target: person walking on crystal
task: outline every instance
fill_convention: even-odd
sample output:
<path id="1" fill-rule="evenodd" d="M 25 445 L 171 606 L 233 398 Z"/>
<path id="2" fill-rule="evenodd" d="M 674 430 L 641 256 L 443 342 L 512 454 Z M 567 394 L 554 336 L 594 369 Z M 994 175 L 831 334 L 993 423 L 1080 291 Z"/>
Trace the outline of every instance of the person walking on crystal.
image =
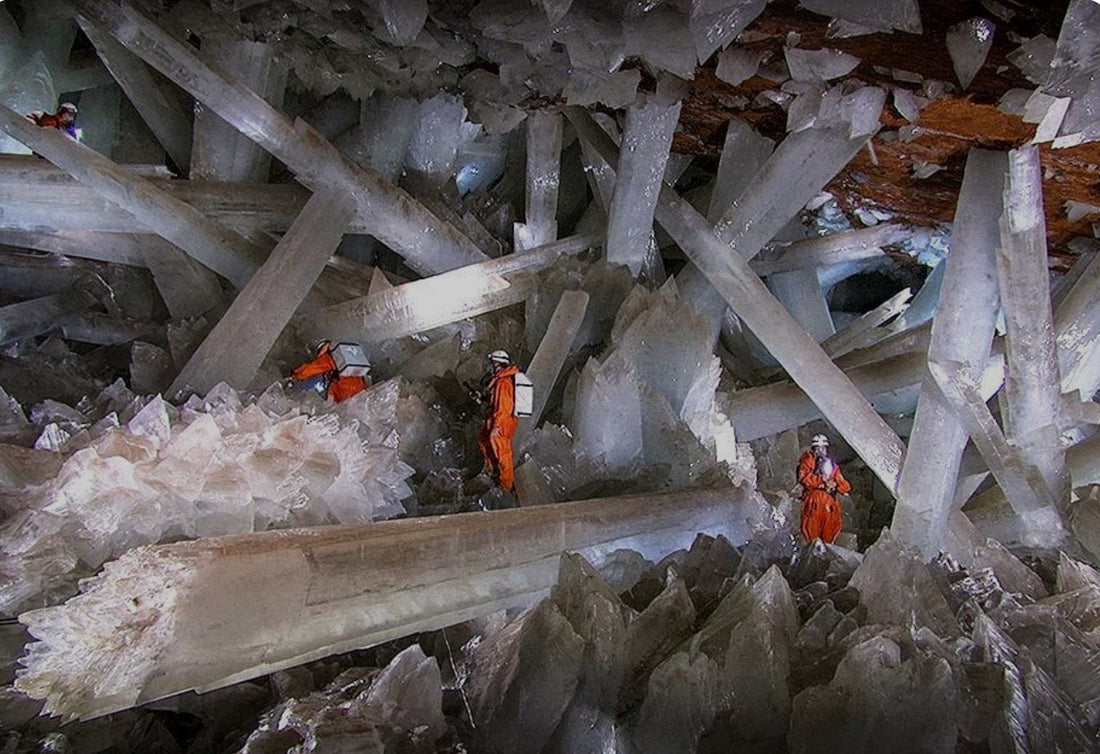
<path id="1" fill-rule="evenodd" d="M 77 107 L 70 102 L 62 102 L 56 112 L 51 114 L 41 110 L 35 110 L 25 116 L 27 120 L 43 128 L 53 128 L 63 131 L 73 139 L 79 140 L 81 135 L 75 124 L 77 112 Z"/>
<path id="2" fill-rule="evenodd" d="M 512 363 L 509 354 L 502 350 L 495 350 L 488 354 L 490 369 L 483 378 L 479 402 L 486 406 L 486 418 L 478 439 L 479 450 L 496 483 L 504 490 L 512 491 L 514 487 L 514 466 L 512 450 L 512 439 L 517 429 L 518 423 L 516 412 L 516 377 L 521 371 Z"/>
<path id="3" fill-rule="evenodd" d="M 842 511 L 837 496 L 849 493 L 852 485 L 844 478 L 839 466 L 829 452 L 829 439 L 824 435 L 819 434 L 812 437 L 810 449 L 801 454 L 798 467 L 798 482 L 802 485 L 801 533 L 807 543 L 818 537 L 826 544 L 834 542 L 842 528 Z"/>
<path id="4" fill-rule="evenodd" d="M 295 369 L 288 380 L 302 390 L 313 390 L 338 403 L 348 399 L 365 390 L 369 385 L 364 376 L 369 365 L 364 358 L 357 358 L 358 364 L 349 364 L 347 360 L 341 357 L 344 351 L 349 350 L 361 357 L 363 352 L 356 346 L 349 344 L 337 344 L 335 351 L 330 340 L 322 340 L 317 344 L 315 358 Z"/>

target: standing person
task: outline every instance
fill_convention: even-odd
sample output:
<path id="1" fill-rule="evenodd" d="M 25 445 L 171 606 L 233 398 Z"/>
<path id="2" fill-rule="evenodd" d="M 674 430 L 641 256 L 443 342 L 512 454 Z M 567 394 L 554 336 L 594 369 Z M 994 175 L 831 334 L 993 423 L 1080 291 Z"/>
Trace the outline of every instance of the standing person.
<path id="1" fill-rule="evenodd" d="M 841 505 L 836 496 L 851 492 L 851 485 L 844 477 L 839 466 L 829 453 L 829 441 L 825 435 L 817 434 L 812 439 L 810 448 L 800 456 L 798 468 L 798 481 L 802 486 L 801 533 L 807 543 L 818 537 L 827 544 L 835 541 L 843 526 Z"/>
<path id="2" fill-rule="evenodd" d="M 495 482 L 504 490 L 512 491 L 514 487 L 514 473 L 512 449 L 512 440 L 518 425 L 515 408 L 516 389 L 515 378 L 520 371 L 511 361 L 507 351 L 496 350 L 487 355 L 491 368 L 482 381 L 481 401 L 487 408 L 486 418 L 478 439 L 479 448 Z"/>
<path id="3" fill-rule="evenodd" d="M 344 401 L 363 391 L 369 386 L 365 378 L 361 376 L 342 375 L 332 354 L 332 343 L 328 340 L 322 340 L 316 347 L 317 354 L 314 359 L 300 366 L 292 372 L 290 380 L 299 384 L 301 389 L 312 389 L 337 403 Z"/>
<path id="4" fill-rule="evenodd" d="M 75 124 L 77 112 L 77 107 L 69 102 L 62 102 L 56 112 L 51 114 L 40 110 L 33 111 L 25 116 L 30 121 L 43 128 L 53 128 L 63 131 L 74 140 L 79 140 L 80 134 Z"/>

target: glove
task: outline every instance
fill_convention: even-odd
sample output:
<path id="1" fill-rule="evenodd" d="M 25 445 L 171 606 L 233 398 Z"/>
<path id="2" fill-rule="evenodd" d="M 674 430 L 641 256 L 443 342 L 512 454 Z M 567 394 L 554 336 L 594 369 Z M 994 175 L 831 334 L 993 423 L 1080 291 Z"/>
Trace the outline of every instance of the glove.
<path id="1" fill-rule="evenodd" d="M 828 480 L 825 484 L 826 491 L 830 494 L 835 495 L 837 490 L 838 486 L 836 482 L 832 480 Z"/>

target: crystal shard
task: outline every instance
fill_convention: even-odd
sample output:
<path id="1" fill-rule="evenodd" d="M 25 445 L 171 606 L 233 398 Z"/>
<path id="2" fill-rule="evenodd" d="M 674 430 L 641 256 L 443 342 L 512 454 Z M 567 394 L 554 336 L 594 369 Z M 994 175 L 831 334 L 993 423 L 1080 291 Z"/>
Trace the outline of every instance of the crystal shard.
<path id="1" fill-rule="evenodd" d="M 698 60 L 705 63 L 715 51 L 724 47 L 746 28 L 764 9 L 766 4 L 765 0 L 694 0 L 691 4 L 690 25 Z"/>
<path id="2" fill-rule="evenodd" d="M 895 535 L 887 532 L 868 550 L 862 563 L 852 576 L 850 584 L 860 591 L 862 603 L 868 607 L 868 620 L 877 623 L 926 626 L 945 639 L 960 635 L 959 626 L 946 601 L 937 588 L 918 552 L 897 539 Z"/>
<path id="3" fill-rule="evenodd" d="M 845 76 L 859 65 L 859 59 L 842 51 L 825 48 L 818 50 L 808 50 L 785 47 L 784 54 L 793 79 L 803 81 L 825 81 Z"/>
<path id="4" fill-rule="evenodd" d="M 967 89 L 984 63 L 993 42 L 995 24 L 987 18 L 974 17 L 949 28 L 947 35 L 946 44 L 952 60 L 956 75 L 963 90 Z"/>
<path id="5" fill-rule="evenodd" d="M 1100 5 L 1090 0 L 1072 0 L 1063 19 L 1055 53 L 1043 91 L 1057 97 L 1071 97 L 1072 101 L 1061 127 L 1060 136 L 1071 144 L 1100 138 L 1100 130 L 1094 116 L 1100 94 L 1100 82 L 1094 74 L 1100 42 Z"/>
<path id="6" fill-rule="evenodd" d="M 837 667 L 835 675 L 827 686 L 814 686 L 803 691 L 794 699 L 791 728 L 788 740 L 790 751 L 799 753 L 836 751 L 871 752 L 883 750 L 950 753 L 956 750 L 956 726 L 959 699 L 951 666 L 944 659 L 920 651 L 914 656 L 903 659 L 901 646 L 885 636 L 872 638 L 851 648 Z"/>

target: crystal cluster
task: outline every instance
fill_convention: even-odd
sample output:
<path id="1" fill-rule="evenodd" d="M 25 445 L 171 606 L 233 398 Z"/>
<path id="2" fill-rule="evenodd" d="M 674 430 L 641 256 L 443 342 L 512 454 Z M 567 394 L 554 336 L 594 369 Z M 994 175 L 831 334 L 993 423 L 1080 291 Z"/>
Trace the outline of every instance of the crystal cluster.
<path id="1" fill-rule="evenodd" d="M 384 383 L 329 412 L 319 403 L 303 406 L 297 397 L 286 397 L 278 385 L 252 400 L 223 385 L 176 408 L 156 395 L 145 403 L 119 385 L 103 393 L 86 414 L 55 402 L 35 408 L 40 422 L 49 418 L 36 445 L 67 454 L 54 480 L 24 487 L 18 499 L 8 498 L 0 538 L 4 544 L 0 564 L 0 609 L 8 615 L 73 594 L 78 579 L 95 572 L 103 563 L 138 545 L 206 536 L 326 523 L 362 523 L 403 514 L 402 500 L 411 495 L 407 480 L 413 470 L 402 461 L 397 424 L 399 385 Z M 103 416 L 92 424 L 89 414 Z"/>

